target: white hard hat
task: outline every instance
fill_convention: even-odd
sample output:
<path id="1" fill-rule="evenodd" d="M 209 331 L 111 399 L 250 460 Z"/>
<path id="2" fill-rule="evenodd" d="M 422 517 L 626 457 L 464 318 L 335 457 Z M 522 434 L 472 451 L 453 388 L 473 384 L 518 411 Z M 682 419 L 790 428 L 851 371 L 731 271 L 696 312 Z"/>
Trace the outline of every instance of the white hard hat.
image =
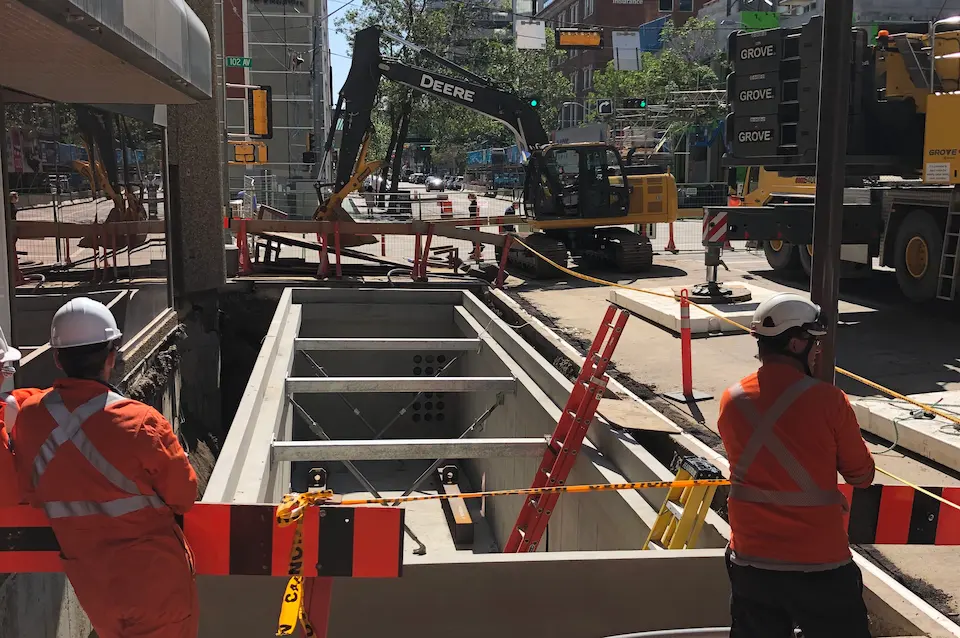
<path id="1" fill-rule="evenodd" d="M 819 320 L 821 311 L 820 307 L 804 297 L 793 293 L 779 293 L 762 302 L 757 308 L 750 325 L 751 331 L 755 336 L 774 337 L 780 335 L 791 328 L 801 328 L 810 334 L 818 336 L 827 333 Z"/>
<path id="2" fill-rule="evenodd" d="M 51 326 L 51 346 L 56 349 L 82 346 L 108 342 L 118 339 L 122 336 L 112 312 L 103 304 L 87 297 L 78 297 L 69 301 L 55 313 Z"/>
<path id="3" fill-rule="evenodd" d="M 19 361 L 21 358 L 21 354 L 19 350 L 10 346 L 2 330 L 0 330 L 0 365 L 13 363 Z"/>

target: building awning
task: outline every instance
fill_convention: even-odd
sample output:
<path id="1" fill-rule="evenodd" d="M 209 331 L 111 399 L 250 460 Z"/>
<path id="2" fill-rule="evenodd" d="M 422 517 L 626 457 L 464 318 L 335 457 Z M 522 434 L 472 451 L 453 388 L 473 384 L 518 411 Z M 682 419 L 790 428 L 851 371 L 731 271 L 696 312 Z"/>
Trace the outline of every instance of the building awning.
<path id="1" fill-rule="evenodd" d="M 659 51 L 662 47 L 662 43 L 660 37 L 663 29 L 670 17 L 668 16 L 663 16 L 659 18 L 643 24 L 639 26 L 641 46 L 641 50 L 646 51 Z"/>
<path id="2" fill-rule="evenodd" d="M 167 104 L 189 103 L 212 97 L 212 54 L 210 38 L 201 20 L 182 0 L 6 0 L 0 3 L 0 85 L 49 100 L 76 103 Z"/>

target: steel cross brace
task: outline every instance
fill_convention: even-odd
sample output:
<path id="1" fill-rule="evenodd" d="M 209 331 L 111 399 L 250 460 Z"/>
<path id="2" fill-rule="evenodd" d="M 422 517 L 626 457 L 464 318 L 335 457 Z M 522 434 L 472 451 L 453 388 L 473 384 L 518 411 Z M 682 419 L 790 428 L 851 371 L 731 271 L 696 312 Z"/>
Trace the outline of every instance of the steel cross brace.
<path id="1" fill-rule="evenodd" d="M 320 440 L 330 441 L 331 439 L 322 428 L 307 412 L 304 408 L 297 403 L 290 393 L 287 397 L 290 403 L 300 414 L 307 422 L 309 428 Z M 361 485 L 377 499 L 383 498 L 372 484 L 359 470 L 352 462 L 344 460 L 343 463 L 347 469 L 361 484 Z M 408 525 L 404 524 L 404 531 L 418 544 L 418 548 L 414 550 L 414 554 L 419 555 L 426 555 L 426 547 L 412 531 Z"/>
<path id="2" fill-rule="evenodd" d="M 361 420 L 364 424 L 374 435 L 373 440 L 377 440 L 383 437 L 386 433 L 411 407 L 422 396 L 423 392 L 418 392 L 411 401 L 396 414 L 387 425 L 382 428 L 379 432 L 363 418 L 359 410 L 349 402 L 343 394 L 338 393 L 338 395 L 345 403 Z M 329 378 L 331 377 L 306 351 L 300 351 L 322 376 Z M 433 375 L 436 378 L 440 377 L 442 373 L 461 357 L 458 354 L 449 361 Z"/>
<path id="3" fill-rule="evenodd" d="M 504 397 L 503 393 L 497 393 L 495 402 L 483 413 L 465 430 L 457 438 L 458 440 L 466 437 L 469 433 L 482 426 L 498 407 L 504 405 Z M 434 471 L 448 459 L 440 458 L 432 463 L 399 498 L 403 498 L 410 495 L 432 475 Z M 394 505 L 400 504 L 397 500 Z"/>

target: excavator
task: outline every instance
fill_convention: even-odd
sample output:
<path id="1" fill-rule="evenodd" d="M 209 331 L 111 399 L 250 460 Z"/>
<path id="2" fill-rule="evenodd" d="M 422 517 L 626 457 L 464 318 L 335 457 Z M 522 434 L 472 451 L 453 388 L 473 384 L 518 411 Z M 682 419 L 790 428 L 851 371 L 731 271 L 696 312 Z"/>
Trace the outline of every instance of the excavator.
<path id="1" fill-rule="evenodd" d="M 523 238 L 527 245 L 559 264 L 567 263 L 567 255 L 601 261 L 623 272 L 640 272 L 651 268 L 653 251 L 648 237 L 623 226 L 675 221 L 677 212 L 677 188 L 671 174 L 630 174 L 616 148 L 603 143 L 551 143 L 534 105 L 521 97 L 497 86 L 491 80 L 447 60 L 433 52 L 374 26 L 356 32 L 351 69 L 341 91 L 333 122 L 343 122 L 335 183 L 317 186 L 320 204 L 314 217 L 321 220 L 349 219 L 341 204 L 381 163 L 366 160 L 372 115 L 377 105 L 378 85 L 383 78 L 403 85 L 416 92 L 436 97 L 486 115 L 504 124 L 514 135 L 521 151 L 527 159 L 520 211 L 532 233 Z M 381 54 L 381 40 L 385 37 L 415 51 L 421 59 L 449 69 L 455 75 L 447 75 L 413 65 Z M 537 277 L 557 276 L 557 271 L 520 245 L 510 247 L 509 263 Z M 329 157 L 336 127 L 331 127 L 323 155 Z"/>
<path id="2" fill-rule="evenodd" d="M 93 193 L 100 189 L 112 200 L 113 206 L 103 223 L 107 224 L 123 221 L 146 221 L 147 214 L 141 201 L 129 184 L 121 190 L 114 150 L 113 125 L 110 115 L 77 105 L 77 123 L 81 132 L 82 144 L 87 153 L 88 161 L 76 160 L 72 162 L 73 168 L 89 182 Z M 124 248 L 134 248 L 145 243 L 147 235 L 124 235 L 116 235 L 115 243 L 102 247 L 114 250 Z M 97 244 L 103 240 L 90 236 L 84 236 L 78 244 L 83 248 L 98 248 Z"/>

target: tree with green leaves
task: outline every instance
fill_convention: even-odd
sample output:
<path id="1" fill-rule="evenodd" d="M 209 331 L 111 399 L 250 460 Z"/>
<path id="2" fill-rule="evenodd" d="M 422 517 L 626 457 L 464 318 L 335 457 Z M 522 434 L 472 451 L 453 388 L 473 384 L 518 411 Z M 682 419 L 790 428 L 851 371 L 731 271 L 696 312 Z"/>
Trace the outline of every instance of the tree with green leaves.
<path id="1" fill-rule="evenodd" d="M 641 71 L 619 71 L 612 60 L 604 70 L 594 75 L 591 97 L 614 100 L 618 103 L 624 98 L 645 98 L 648 105 L 669 107 L 677 102 L 681 92 L 724 88 L 724 83 L 717 71 L 723 64 L 723 52 L 717 47 L 714 35 L 715 23 L 710 20 L 692 18 L 679 27 L 668 20 L 660 34 L 662 49 L 658 53 L 644 52 L 641 59 Z M 666 117 L 667 128 L 677 130 L 710 124 L 723 116 L 723 107 L 718 104 L 693 108 L 677 109 Z"/>
<path id="2" fill-rule="evenodd" d="M 338 24 L 338 28 L 351 42 L 357 30 L 374 25 L 408 40 L 491 80 L 496 86 L 521 96 L 538 98 L 544 127 L 549 129 L 556 120 L 561 103 L 573 96 L 569 80 L 551 66 L 558 58 L 551 37 L 547 38 L 548 47 L 545 51 L 517 50 L 512 41 L 494 38 L 476 39 L 468 37 L 484 11 L 498 8 L 494 5 L 482 8 L 473 3 L 446 2 L 438 9 L 427 8 L 428 0 L 364 0 L 358 8 L 348 10 Z M 414 100 L 408 136 L 430 138 L 437 146 L 457 149 L 455 157 L 442 156 L 453 165 L 462 166 L 467 150 L 492 146 L 506 146 L 514 143 L 511 133 L 502 125 L 486 116 L 440 99 L 431 98 L 389 82 L 380 85 L 379 108 L 375 114 L 371 152 L 375 157 L 384 155 L 391 136 L 393 124 L 404 100 Z M 407 48 L 386 40 L 382 44 L 384 54 L 447 75 L 453 72 Z"/>

